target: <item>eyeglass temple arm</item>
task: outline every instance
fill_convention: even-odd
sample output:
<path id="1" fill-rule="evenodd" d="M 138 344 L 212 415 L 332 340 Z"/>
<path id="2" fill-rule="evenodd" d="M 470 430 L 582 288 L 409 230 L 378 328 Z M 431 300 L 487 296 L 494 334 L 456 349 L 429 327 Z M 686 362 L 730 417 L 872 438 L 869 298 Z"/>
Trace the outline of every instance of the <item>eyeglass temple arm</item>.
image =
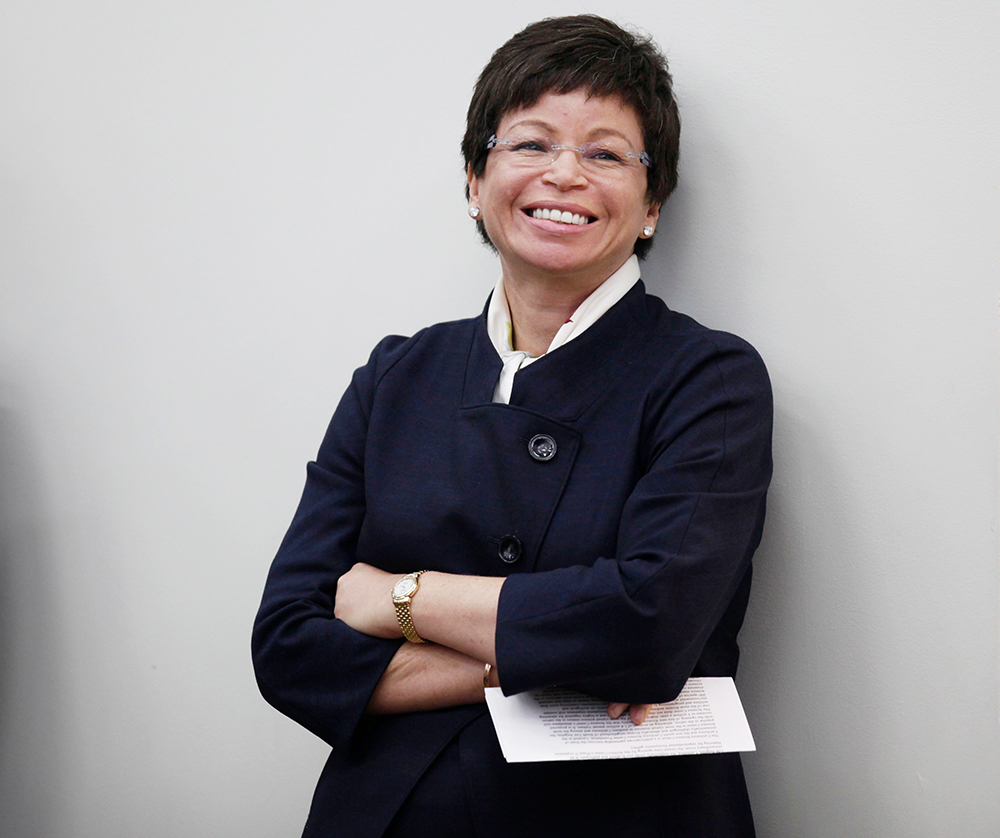
<path id="1" fill-rule="evenodd" d="M 652 163 L 650 156 L 646 151 L 642 151 L 637 154 L 629 152 L 627 157 L 636 158 L 647 167 L 651 167 Z M 494 133 L 489 139 L 485 147 L 488 150 L 492 149 L 501 143 L 501 142 Z M 560 150 L 565 149 L 570 149 L 578 151 L 583 151 L 579 147 L 570 145 L 562 145 L 554 144 L 551 148 Z"/>

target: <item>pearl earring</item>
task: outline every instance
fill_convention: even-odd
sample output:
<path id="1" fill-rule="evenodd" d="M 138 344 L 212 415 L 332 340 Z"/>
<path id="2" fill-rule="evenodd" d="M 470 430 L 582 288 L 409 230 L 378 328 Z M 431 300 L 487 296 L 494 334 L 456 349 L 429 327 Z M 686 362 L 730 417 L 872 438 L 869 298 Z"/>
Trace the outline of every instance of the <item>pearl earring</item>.
<path id="1" fill-rule="evenodd" d="M 475 206 L 469 206 L 468 212 L 471 218 L 476 219 L 478 218 L 481 212 L 480 208 Z"/>
<path id="2" fill-rule="evenodd" d="M 644 227 L 642 232 L 644 237 L 648 238 L 652 236 L 654 232 L 654 227 L 647 225 Z"/>

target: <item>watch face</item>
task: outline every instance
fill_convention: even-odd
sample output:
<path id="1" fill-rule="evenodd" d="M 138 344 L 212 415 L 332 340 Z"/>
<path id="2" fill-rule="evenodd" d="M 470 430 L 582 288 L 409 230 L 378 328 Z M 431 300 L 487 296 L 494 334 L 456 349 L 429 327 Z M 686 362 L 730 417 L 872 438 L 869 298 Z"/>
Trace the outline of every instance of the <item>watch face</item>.
<path id="1" fill-rule="evenodd" d="M 417 588 L 417 582 L 411 577 L 407 576 L 397 582 L 393 589 L 393 596 L 400 597 L 410 596 Z"/>

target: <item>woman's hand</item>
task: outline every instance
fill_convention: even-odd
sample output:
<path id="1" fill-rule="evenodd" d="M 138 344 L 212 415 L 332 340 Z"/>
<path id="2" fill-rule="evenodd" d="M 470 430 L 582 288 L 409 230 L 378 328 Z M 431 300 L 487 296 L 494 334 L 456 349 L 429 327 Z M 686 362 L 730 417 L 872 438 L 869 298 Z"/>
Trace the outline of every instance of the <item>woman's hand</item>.
<path id="1" fill-rule="evenodd" d="M 632 704 L 616 702 L 612 702 L 608 704 L 607 712 L 609 717 L 613 719 L 617 719 L 627 710 L 632 722 L 636 725 L 642 724 L 646 717 L 651 706 L 650 704 Z"/>
<path id="2" fill-rule="evenodd" d="M 374 715 L 424 711 L 484 702 L 485 698 L 483 682 L 485 664 L 442 645 L 404 643 L 399 647 L 375 688 L 365 712 Z"/>
<path id="3" fill-rule="evenodd" d="M 495 630 L 500 589 L 505 577 L 479 577 L 427 571 L 420 578 L 420 587 L 412 600 L 411 611 L 414 628 L 425 640 L 452 648 L 476 660 L 490 663 L 495 667 Z M 382 638 L 394 639 L 402 637 L 391 596 L 392 587 L 402 578 L 402 574 L 391 574 L 364 563 L 357 563 L 338 580 L 335 597 L 334 616 L 361 633 Z"/>
<path id="4" fill-rule="evenodd" d="M 393 639 L 402 637 L 391 598 L 392 588 L 402 575 L 388 573 L 365 563 L 357 563 L 338 580 L 335 599 L 334 616 L 361 633 L 382 638 Z M 397 677 L 397 673 L 387 671 L 386 683 L 382 685 L 383 694 L 376 695 L 367 712 L 401 712 L 401 707 L 390 689 Z M 609 718 L 617 719 L 627 712 L 633 724 L 643 724 L 651 705 L 610 702 L 607 709 Z M 482 690 L 481 681 L 474 700 L 471 695 L 451 696 L 437 696 L 434 691 L 421 698 L 421 709 L 479 700 L 478 690 Z M 451 657 L 445 662 L 449 668 L 481 672 L 482 664 L 475 658 L 447 650 L 437 653 Z M 495 623 L 495 603 L 500 589 L 496 585 L 496 590 L 487 597 L 492 604 L 492 618 Z M 412 655 L 406 644 L 403 655 L 399 656 L 399 664 L 408 663 Z M 405 675 L 400 681 L 413 676 L 413 666 L 400 667 Z M 453 581 L 460 583 L 471 581 L 469 577 L 456 577 Z M 462 680 L 472 682 L 467 673 L 462 672 Z M 457 601 L 468 598 L 453 596 Z M 503 580 L 488 580 L 494 584 Z M 415 709 L 407 703 L 405 709 Z"/>
<path id="5" fill-rule="evenodd" d="M 395 639 L 403 636 L 399 626 L 391 596 L 392 588 L 402 576 L 388 573 L 365 563 L 357 563 L 338 580 L 333 615 L 360 633 L 380 638 Z"/>

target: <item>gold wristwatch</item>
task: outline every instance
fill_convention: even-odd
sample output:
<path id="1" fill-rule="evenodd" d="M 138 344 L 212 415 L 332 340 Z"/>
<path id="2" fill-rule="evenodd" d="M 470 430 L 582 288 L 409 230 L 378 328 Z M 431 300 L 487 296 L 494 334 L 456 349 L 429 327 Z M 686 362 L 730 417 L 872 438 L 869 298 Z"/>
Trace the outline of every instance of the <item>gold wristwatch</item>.
<path id="1" fill-rule="evenodd" d="M 425 641 L 420 637 L 415 628 L 412 620 L 411 607 L 412 598 L 419 589 L 419 577 L 427 571 L 424 570 L 404 575 L 392 588 L 391 595 L 400 629 L 407 640 L 414 643 L 424 643 Z"/>

